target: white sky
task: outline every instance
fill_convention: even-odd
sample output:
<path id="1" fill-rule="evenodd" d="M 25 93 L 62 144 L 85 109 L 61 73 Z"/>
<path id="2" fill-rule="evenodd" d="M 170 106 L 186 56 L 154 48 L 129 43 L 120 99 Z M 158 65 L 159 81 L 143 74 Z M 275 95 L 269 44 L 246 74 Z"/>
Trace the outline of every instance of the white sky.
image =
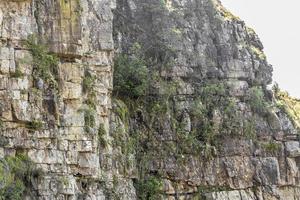
<path id="1" fill-rule="evenodd" d="M 299 52 L 300 44 L 300 0 L 221 0 L 222 4 L 234 14 L 238 16 L 245 21 L 247 25 L 253 28 L 259 36 L 265 48 L 264 50 L 270 64 L 273 64 L 274 72 L 273 80 L 279 83 L 280 88 L 289 92 L 293 96 L 300 98 L 300 50 Z"/>

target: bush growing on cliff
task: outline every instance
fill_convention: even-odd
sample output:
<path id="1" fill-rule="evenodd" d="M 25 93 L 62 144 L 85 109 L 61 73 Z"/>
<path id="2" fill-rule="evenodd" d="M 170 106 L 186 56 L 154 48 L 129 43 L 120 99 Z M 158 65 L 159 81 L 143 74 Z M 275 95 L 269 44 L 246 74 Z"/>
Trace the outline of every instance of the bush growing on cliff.
<path id="1" fill-rule="evenodd" d="M 214 83 L 208 84 L 202 87 L 199 92 L 199 98 L 194 100 L 194 104 L 191 109 L 191 113 L 194 120 L 193 120 L 196 124 L 197 128 L 198 136 L 197 138 L 201 141 L 205 142 L 207 144 L 213 145 L 217 141 L 216 138 L 218 132 L 216 128 L 217 123 L 213 120 L 214 116 L 214 113 L 222 108 L 227 106 L 228 102 L 228 97 L 226 92 L 226 88 L 224 84 L 220 82 L 221 83 Z M 225 110 L 225 108 L 222 109 Z"/>
<path id="2" fill-rule="evenodd" d="M 137 190 L 138 199 L 143 200 L 154 200 L 161 199 L 161 194 L 160 196 L 162 185 L 163 185 L 161 180 L 159 178 L 152 176 L 149 177 L 143 180 L 139 180 L 135 185 L 135 186 Z"/>
<path id="3" fill-rule="evenodd" d="M 52 87 L 57 88 L 57 84 L 56 79 L 54 74 L 58 74 L 57 73 L 58 58 L 53 54 L 50 54 L 45 46 L 42 45 L 38 43 L 37 38 L 34 36 L 30 36 L 27 40 L 25 44 L 30 50 L 33 58 L 33 70 L 34 68 L 33 75 L 35 79 L 36 79 L 40 78 L 48 84 L 48 85 Z"/>
<path id="4" fill-rule="evenodd" d="M 43 122 L 38 120 L 32 120 L 34 121 L 27 122 L 25 125 L 26 128 L 32 130 L 41 130 L 43 127 Z"/>
<path id="5" fill-rule="evenodd" d="M 263 147 L 267 152 L 274 154 L 279 151 L 281 147 L 280 144 L 276 143 L 272 141 L 268 142 L 270 143 L 263 144 L 262 148 Z"/>
<path id="6" fill-rule="evenodd" d="M 202 87 L 200 93 L 202 101 L 208 106 L 206 107 L 213 107 L 217 105 L 221 105 L 228 96 L 228 95 L 226 92 L 226 88 L 224 84 L 225 83 L 213 83 L 211 84 L 207 84 L 206 86 Z"/>
<path id="7" fill-rule="evenodd" d="M 84 125 L 86 126 L 84 126 L 86 133 L 92 133 L 94 128 L 95 128 L 96 123 L 95 118 L 95 110 L 89 107 L 83 110 L 84 112 Z"/>
<path id="8" fill-rule="evenodd" d="M 278 84 L 275 84 L 273 87 L 274 94 L 276 98 L 276 107 L 286 114 L 287 116 L 291 121 L 296 129 L 300 132 L 300 99 L 294 98 L 290 96 L 287 92 L 283 91 L 279 88 Z"/>
<path id="9" fill-rule="evenodd" d="M 266 114 L 268 111 L 269 106 L 270 106 L 266 100 L 265 101 L 265 96 L 263 91 L 262 88 L 256 87 L 252 87 L 249 91 L 248 101 L 250 105 L 252 110 L 260 114 Z"/>
<path id="10" fill-rule="evenodd" d="M 101 123 L 99 126 L 98 131 L 98 141 L 101 146 L 101 147 L 106 148 L 108 144 L 107 145 L 107 141 L 105 137 L 106 133 L 106 131 L 104 126 L 105 125 Z"/>
<path id="11" fill-rule="evenodd" d="M 87 69 L 85 72 L 85 76 L 84 76 L 82 84 L 83 88 L 83 92 L 87 93 L 87 92 L 91 91 L 95 83 L 96 77 L 91 74 Z"/>
<path id="12" fill-rule="evenodd" d="M 144 96 L 148 87 L 148 70 L 145 64 L 146 64 L 144 60 L 137 57 L 130 57 L 126 55 L 120 55 L 116 57 L 114 67 L 114 93 L 116 96 L 127 97 L 131 98 L 136 99 L 142 96 Z"/>
<path id="13" fill-rule="evenodd" d="M 37 177 L 40 175 L 40 171 L 36 169 L 34 165 L 30 159 L 26 155 L 21 154 L 14 156 L 8 156 L 0 160 L 0 200 L 19 200 L 23 199 L 23 194 L 25 191 L 26 187 L 32 187 L 31 182 L 32 184 L 32 179 Z"/>
<path id="14" fill-rule="evenodd" d="M 0 117 L 0 129 L 4 128 L 4 123 Z"/>
<path id="15" fill-rule="evenodd" d="M 11 77 L 14 78 L 19 78 L 25 75 L 19 70 L 21 69 L 16 69 L 14 73 L 11 73 Z"/>

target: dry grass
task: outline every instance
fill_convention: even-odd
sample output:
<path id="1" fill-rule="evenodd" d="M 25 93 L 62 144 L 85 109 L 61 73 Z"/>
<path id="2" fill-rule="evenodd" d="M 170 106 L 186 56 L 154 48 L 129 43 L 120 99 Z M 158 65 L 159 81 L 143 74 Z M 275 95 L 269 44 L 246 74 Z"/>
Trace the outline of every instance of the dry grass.
<path id="1" fill-rule="evenodd" d="M 294 98 L 290 96 L 289 95 L 287 92 L 280 91 L 276 93 L 277 103 L 278 106 L 284 109 L 284 110 L 288 115 L 293 122 L 296 127 L 296 128 L 300 129 L 300 99 Z"/>

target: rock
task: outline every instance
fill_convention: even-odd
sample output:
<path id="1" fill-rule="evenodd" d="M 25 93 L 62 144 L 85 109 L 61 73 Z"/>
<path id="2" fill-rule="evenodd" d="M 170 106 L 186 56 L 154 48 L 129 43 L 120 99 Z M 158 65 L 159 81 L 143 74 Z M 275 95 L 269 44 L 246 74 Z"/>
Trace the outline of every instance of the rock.
<path id="1" fill-rule="evenodd" d="M 228 191 L 230 192 L 225 191 L 223 192 L 217 192 L 209 193 L 205 195 L 206 199 L 211 200 L 239 200 L 241 199 L 239 191 Z"/>
<path id="2" fill-rule="evenodd" d="M 112 199 L 133 200 L 138 199 L 137 187 L 141 177 L 156 177 L 158 182 L 144 182 L 145 192 L 156 194 L 152 190 L 164 191 L 163 199 L 189 199 L 205 197 L 214 200 L 226 200 L 299 199 L 299 163 L 300 147 L 297 138 L 297 125 L 284 111 L 274 107 L 277 96 L 266 89 L 272 78 L 272 66 L 268 64 L 263 52 L 263 47 L 257 35 L 240 20 L 224 8 L 219 1 L 203 0 L 180 1 L 176 0 L 83 0 L 79 1 L 63 0 L 57 1 L 1 0 L 0 8 L 0 133 L 5 140 L 0 147 L 0 157 L 25 155 L 45 173 L 31 177 L 33 187 L 27 187 L 23 199 L 80 200 Z M 116 53 L 141 59 L 142 64 L 147 66 L 151 74 L 157 74 L 159 79 L 150 83 L 151 93 L 132 101 L 132 105 L 112 106 L 117 96 L 113 91 L 113 66 Z M 261 89 L 262 95 L 252 101 L 246 96 L 253 86 Z M 45 61 L 45 57 L 57 60 L 58 66 L 39 66 L 33 61 Z M 38 77 L 37 68 L 43 73 L 51 73 L 57 83 L 51 86 L 44 76 Z M 87 80 L 87 71 L 95 78 L 88 90 L 83 91 L 83 85 Z M 258 105 L 273 108 L 272 112 L 258 113 L 252 108 Z M 30 47 L 25 44 L 30 35 L 36 35 L 38 43 Z M 161 110 L 153 111 L 146 106 L 157 101 Z M 196 100 L 201 105 L 196 115 L 193 109 Z M 89 124 L 88 111 L 92 111 L 94 123 Z M 37 57 L 36 53 L 44 48 L 43 56 Z M 29 128 L 28 123 L 37 126 Z M 285 149 L 280 146 L 284 141 Z M 44 126 L 39 129 L 39 122 Z M 161 199 L 155 196 L 150 199 Z M 165 95 L 169 89 L 171 94 Z M 131 48 L 139 46 L 138 50 Z M 148 102 L 143 102 L 145 96 Z"/>
<path id="3" fill-rule="evenodd" d="M 79 167 L 84 168 L 93 168 L 97 167 L 97 160 L 98 160 L 96 155 L 92 153 L 79 153 L 78 161 Z"/>
<path id="4" fill-rule="evenodd" d="M 40 78 L 38 78 L 36 82 L 37 89 L 42 90 L 44 89 L 44 81 Z"/>
<path id="5" fill-rule="evenodd" d="M 64 159 L 63 152 L 56 150 L 29 150 L 28 155 L 30 159 L 36 163 L 42 163 L 51 164 L 62 163 Z"/>
<path id="6" fill-rule="evenodd" d="M 277 158 L 272 157 L 266 157 L 268 158 L 263 158 L 259 160 L 256 160 L 255 158 L 256 166 L 256 170 L 255 179 L 261 183 L 263 185 L 275 185 L 279 183 L 280 179 L 280 171 Z"/>
<path id="7" fill-rule="evenodd" d="M 295 141 L 287 141 L 289 142 L 285 142 L 286 150 L 288 154 L 289 157 L 299 157 L 300 155 L 300 146 L 299 142 Z"/>
<path id="8" fill-rule="evenodd" d="M 65 195 L 74 195 L 76 191 L 77 190 L 78 190 L 76 183 L 76 181 L 74 177 L 72 176 L 69 176 L 65 177 L 60 177 L 59 192 L 60 193 L 61 193 Z"/>
<path id="9" fill-rule="evenodd" d="M 16 50 L 15 53 L 15 60 L 17 68 L 22 74 L 27 75 L 31 75 L 32 73 L 33 68 L 31 64 L 32 62 L 32 56 L 29 51 L 23 50 Z M 43 88 L 39 88 L 39 86 L 38 85 L 38 88 L 41 89 Z"/>
<path id="10" fill-rule="evenodd" d="M 10 68 L 10 60 L 0 60 L 0 70 L 1 74 L 7 74 L 11 71 L 9 70 Z"/>
<path id="11" fill-rule="evenodd" d="M 69 82 L 66 82 L 62 90 L 62 97 L 65 99 L 73 100 L 76 99 L 80 99 L 82 96 L 82 88 L 81 84 L 77 84 Z"/>

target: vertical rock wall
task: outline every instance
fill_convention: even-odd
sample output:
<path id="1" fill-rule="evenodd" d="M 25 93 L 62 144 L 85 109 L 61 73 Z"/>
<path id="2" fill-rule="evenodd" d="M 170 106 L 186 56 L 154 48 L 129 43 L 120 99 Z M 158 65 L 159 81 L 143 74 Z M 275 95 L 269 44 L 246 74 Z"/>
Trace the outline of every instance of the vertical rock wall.
<path id="1" fill-rule="evenodd" d="M 136 190 L 132 182 L 139 183 L 140 168 L 147 168 L 147 176 L 160 176 L 162 183 L 159 193 L 162 199 L 265 200 L 281 199 L 296 200 L 300 198 L 299 181 L 299 164 L 300 148 L 297 129 L 287 114 L 275 105 L 276 100 L 266 86 L 271 82 L 272 70 L 263 53 L 263 47 L 256 34 L 241 21 L 223 8 L 217 0 L 206 0 L 113 0 L 0 0 L 0 159 L 2 164 L 5 156 L 26 155 L 43 172 L 36 177 L 32 177 L 31 184 L 22 198 L 27 199 L 59 200 L 137 199 Z M 148 94 L 152 103 L 166 103 L 157 101 L 165 96 L 166 88 L 176 87 L 172 94 L 168 94 L 167 110 L 160 114 L 140 104 L 134 112 L 118 99 L 112 100 L 112 62 L 114 55 L 114 42 L 118 53 L 132 56 L 131 48 L 138 44 L 141 55 L 148 60 L 147 68 L 165 82 L 152 82 L 153 89 Z M 195 116 L 195 104 L 202 105 L 205 100 L 204 90 L 214 100 L 219 97 L 220 83 L 227 89 L 223 94 L 230 103 L 221 101 L 208 112 L 217 144 L 206 144 L 202 134 L 203 126 L 199 116 Z M 258 87 L 270 107 L 266 114 L 257 113 L 248 96 Z M 36 61 L 42 59 L 51 59 L 58 57 L 58 64 L 51 70 L 51 76 L 39 77 L 38 69 L 43 69 L 45 63 Z M 135 157 L 136 144 L 132 136 L 138 133 L 145 143 L 137 148 L 145 148 L 145 165 Z M 35 54 L 39 46 L 45 46 L 48 53 L 42 56 Z M 38 40 L 37 45 L 28 46 L 27 41 Z M 245 135 L 246 125 L 251 125 L 250 135 Z M 184 138 L 194 137 L 194 133 L 198 134 L 194 140 L 186 142 Z M 184 125 L 181 131 L 174 124 Z M 207 148 L 196 151 L 199 146 Z M 0 176 L 0 188 L 3 180 Z M 228 122 L 226 129 L 223 122 Z M 211 94 L 211 90 L 218 91 Z"/>
<path id="2" fill-rule="evenodd" d="M 278 106 L 272 92 L 268 87 L 272 80 L 272 66 L 267 62 L 262 45 L 254 31 L 238 18 L 225 9 L 218 0 L 168 0 L 164 1 L 154 0 L 118 0 L 114 21 L 115 44 L 119 52 L 123 54 L 148 60 L 148 67 L 151 72 L 159 75 L 149 84 L 156 89 L 147 93 L 149 101 L 159 108 L 168 105 L 167 109 L 157 112 L 141 105 L 130 115 L 134 131 L 141 135 L 145 134 L 148 139 L 142 140 L 148 155 L 148 161 L 143 166 L 148 165 L 148 176 L 154 176 L 163 179 L 165 199 L 198 199 L 231 200 L 282 199 L 295 200 L 300 198 L 299 189 L 299 143 L 298 132 L 287 114 Z M 140 48 L 138 53 L 131 50 L 138 44 Z M 170 97 L 165 102 L 160 100 L 166 96 Z M 167 93 L 175 85 L 175 91 Z M 203 118 L 208 120 L 208 125 Z"/>
<path id="3" fill-rule="evenodd" d="M 115 2 L 110 0 L 24 0 L 20 1 L 0 0 L 0 112 L 2 125 L 1 132 L 1 141 L 7 141 L 0 146 L 0 158 L 9 155 L 13 156 L 20 153 L 27 155 L 44 172 L 34 183 L 29 199 L 105 199 L 112 187 L 111 150 L 110 146 L 101 147 L 99 143 L 100 137 L 109 140 L 108 132 L 109 128 L 109 111 L 111 107 L 110 96 L 112 89 L 112 62 L 113 56 L 112 23 L 112 12 Z M 45 45 L 49 51 L 59 58 L 55 76 L 58 87 L 55 89 L 47 84 L 48 80 L 34 76 L 34 66 L 38 68 L 44 66 L 35 66 L 32 50 L 24 44 L 33 35 L 38 41 L 38 45 Z"/>

